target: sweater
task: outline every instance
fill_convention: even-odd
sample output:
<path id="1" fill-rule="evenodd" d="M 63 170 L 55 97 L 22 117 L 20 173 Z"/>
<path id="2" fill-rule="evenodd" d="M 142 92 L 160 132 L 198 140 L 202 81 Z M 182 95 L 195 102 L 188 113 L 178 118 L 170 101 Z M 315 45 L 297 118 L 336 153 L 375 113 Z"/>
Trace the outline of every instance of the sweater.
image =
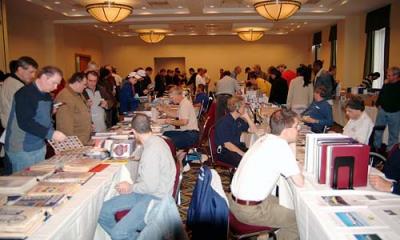
<path id="1" fill-rule="evenodd" d="M 52 115 L 53 103 L 50 94 L 41 92 L 37 87 L 35 83 L 23 87 L 16 92 L 12 106 L 6 132 L 5 148 L 7 152 L 30 152 L 38 150 L 45 146 L 45 139 L 51 139 L 53 135 L 54 131 L 51 115 Z"/>

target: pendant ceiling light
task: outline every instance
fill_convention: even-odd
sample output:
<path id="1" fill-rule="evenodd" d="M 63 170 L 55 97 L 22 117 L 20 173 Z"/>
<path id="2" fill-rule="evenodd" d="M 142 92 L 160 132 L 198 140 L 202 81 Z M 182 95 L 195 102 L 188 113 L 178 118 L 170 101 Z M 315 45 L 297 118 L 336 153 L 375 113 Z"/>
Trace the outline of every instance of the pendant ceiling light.
<path id="1" fill-rule="evenodd" d="M 289 18 L 290 17 L 294 14 L 301 8 L 301 4 L 303 4 L 299 1 L 293 0 L 268 0 L 266 1 L 256 2 L 254 5 L 256 11 L 262 16 L 270 20 L 277 21 Z"/>
<path id="2" fill-rule="evenodd" d="M 121 21 L 126 18 L 132 13 L 132 9 L 134 9 L 130 6 L 125 4 L 121 4 L 110 1 L 104 1 L 106 2 L 102 2 L 90 4 L 86 5 L 86 9 L 88 13 L 98 21 L 111 24 L 112 23 L 116 23 Z"/>
<path id="3" fill-rule="evenodd" d="M 166 36 L 166 34 L 168 31 L 160 29 L 145 29 L 143 30 L 138 30 L 139 36 L 144 42 L 149 43 L 157 43 L 162 41 Z"/>
<path id="4" fill-rule="evenodd" d="M 252 29 L 250 29 L 246 31 L 240 31 L 237 33 L 240 38 L 245 41 L 250 41 L 250 42 L 259 40 L 260 39 L 263 37 L 264 33 L 263 31 L 256 31 Z"/>

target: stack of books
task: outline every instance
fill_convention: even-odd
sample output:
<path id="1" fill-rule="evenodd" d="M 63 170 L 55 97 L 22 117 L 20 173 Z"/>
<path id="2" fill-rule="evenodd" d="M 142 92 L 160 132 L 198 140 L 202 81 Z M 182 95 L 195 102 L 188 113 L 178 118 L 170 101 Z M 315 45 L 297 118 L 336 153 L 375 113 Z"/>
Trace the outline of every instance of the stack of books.
<path id="1" fill-rule="evenodd" d="M 34 177 L 38 180 L 42 180 L 47 177 L 53 174 L 54 172 L 50 170 L 25 170 L 23 171 L 22 171 L 12 174 L 12 176 L 21 176 L 30 177 Z"/>
<path id="2" fill-rule="evenodd" d="M 22 239 L 29 236 L 36 230 L 40 227 L 44 220 L 45 216 L 41 208 L 30 207 L 8 206 L 2 206 L 0 209 L 0 238 L 16 239 L 18 238 Z"/>
<path id="3" fill-rule="evenodd" d="M 343 189 L 365 186 L 367 186 L 369 154 L 369 146 L 364 144 L 359 143 L 353 139 L 341 134 L 307 134 L 306 139 L 305 164 L 305 171 L 312 175 L 315 180 L 316 181 L 321 184 L 326 184 L 334 188 Z"/>
<path id="4" fill-rule="evenodd" d="M 0 194 L 9 195 L 21 195 L 33 187 L 37 184 L 37 181 L 35 177 L 20 177 L 10 176 L 6 176 L 4 177 L 0 177 Z"/>

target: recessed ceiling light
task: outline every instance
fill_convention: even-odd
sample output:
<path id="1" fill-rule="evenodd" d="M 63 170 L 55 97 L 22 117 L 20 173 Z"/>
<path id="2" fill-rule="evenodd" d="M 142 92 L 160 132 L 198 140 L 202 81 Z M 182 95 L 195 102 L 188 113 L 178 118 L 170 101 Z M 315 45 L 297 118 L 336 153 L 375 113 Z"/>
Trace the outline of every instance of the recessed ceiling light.
<path id="1" fill-rule="evenodd" d="M 100 27 L 98 25 L 94 25 L 95 29 L 96 28 Z"/>
<path id="2" fill-rule="evenodd" d="M 77 10 L 73 8 L 73 9 L 70 10 L 74 12 Z"/>
<path id="3" fill-rule="evenodd" d="M 302 26 L 298 25 L 297 24 L 297 28 L 300 28 Z"/>
<path id="4" fill-rule="evenodd" d="M 148 9 L 144 6 L 140 9 L 144 9 L 142 10 Z"/>
<path id="5" fill-rule="evenodd" d="M 53 10 L 52 7 L 48 6 L 49 5 L 44 5 L 45 8 L 51 10 Z"/>
<path id="6" fill-rule="evenodd" d="M 290 23 L 290 25 L 294 25 L 294 23 Z"/>
<path id="7" fill-rule="evenodd" d="M 291 30 L 290 28 L 290 31 L 294 31 L 296 30 L 292 28 Z"/>
<path id="8" fill-rule="evenodd" d="M 54 4 L 58 4 L 57 5 L 62 3 L 59 1 L 55 1 Z"/>
<path id="9" fill-rule="evenodd" d="M 25 1 L 31 2 L 33 0 L 27 0 Z"/>
<path id="10" fill-rule="evenodd" d="M 250 5 L 246 5 L 247 8 L 250 8 L 252 6 Z"/>
<path id="11" fill-rule="evenodd" d="M 320 4 L 319 7 L 322 8 L 325 6 L 322 4 Z"/>
<path id="12" fill-rule="evenodd" d="M 113 28 L 113 26 L 111 25 L 109 25 L 109 28 Z"/>
<path id="13" fill-rule="evenodd" d="M 182 9 L 184 7 L 180 5 L 176 8 Z"/>
<path id="14" fill-rule="evenodd" d="M 214 5 L 210 5 L 210 8 L 214 8 L 215 6 Z"/>
<path id="15" fill-rule="evenodd" d="M 308 22 L 304 22 L 304 25 L 308 24 Z"/>

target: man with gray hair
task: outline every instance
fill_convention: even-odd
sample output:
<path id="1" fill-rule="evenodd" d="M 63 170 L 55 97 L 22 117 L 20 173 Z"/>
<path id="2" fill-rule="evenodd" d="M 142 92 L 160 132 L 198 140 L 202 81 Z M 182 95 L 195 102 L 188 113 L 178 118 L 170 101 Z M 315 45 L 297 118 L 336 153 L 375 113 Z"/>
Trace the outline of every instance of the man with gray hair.
<path id="1" fill-rule="evenodd" d="M 389 131 L 389 137 L 387 150 L 390 151 L 395 144 L 399 143 L 400 123 L 400 103 L 398 100 L 398 96 L 400 92 L 400 67 L 390 67 L 387 72 L 387 79 L 380 92 L 377 100 L 376 105 L 378 108 L 378 113 L 376 119 L 375 126 L 387 126 Z M 374 144 L 375 148 L 381 148 L 383 131 L 376 131 L 375 135 Z"/>
<path id="2" fill-rule="evenodd" d="M 133 119 L 131 124 L 137 141 L 143 145 L 143 150 L 140 160 L 138 170 L 138 176 L 133 185 L 125 181 L 118 184 L 115 189 L 121 194 L 112 198 L 104 203 L 99 216 L 99 223 L 110 236 L 113 240 L 120 239 L 136 239 L 140 232 L 145 227 L 144 218 L 150 199 L 160 199 L 173 193 L 173 189 L 176 172 L 175 162 L 169 147 L 167 143 L 162 138 L 152 134 L 150 124 L 150 119 L 146 116 L 142 114 L 137 114 Z M 120 221 L 116 222 L 114 215 L 118 212 L 125 210 L 130 210 L 128 214 Z"/>
<path id="3" fill-rule="evenodd" d="M 242 70 L 240 66 L 236 66 L 233 71 L 232 70 L 231 76 L 233 79 L 238 80 L 237 78 L 238 76 L 242 71 Z"/>

